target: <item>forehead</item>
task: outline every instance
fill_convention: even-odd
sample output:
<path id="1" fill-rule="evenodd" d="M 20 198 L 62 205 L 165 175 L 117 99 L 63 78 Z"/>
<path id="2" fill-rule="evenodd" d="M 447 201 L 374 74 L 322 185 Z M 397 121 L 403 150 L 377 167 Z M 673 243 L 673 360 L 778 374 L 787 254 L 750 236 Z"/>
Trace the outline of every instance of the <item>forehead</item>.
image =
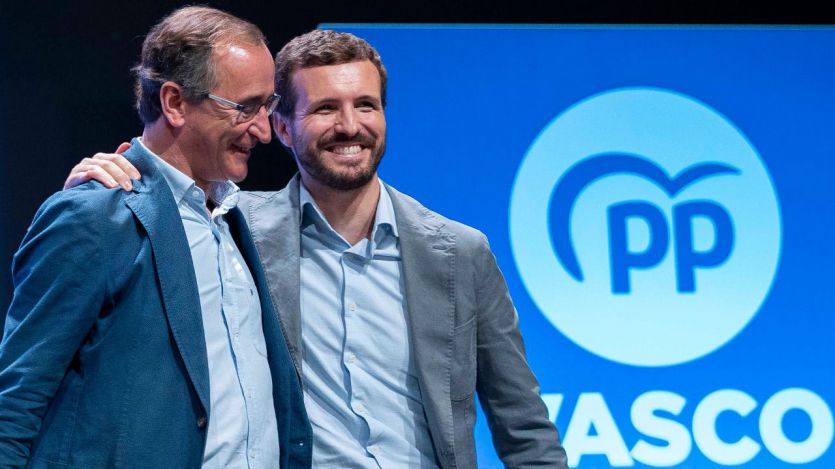
<path id="1" fill-rule="evenodd" d="M 216 48 L 214 52 L 215 70 L 217 81 L 215 90 L 218 94 L 224 91 L 228 96 L 223 97 L 231 98 L 233 94 L 239 97 L 259 96 L 268 95 L 273 92 L 275 72 L 271 54 L 265 45 L 227 44 Z"/>
<path id="2" fill-rule="evenodd" d="M 300 101 L 307 102 L 325 99 L 333 99 L 369 96 L 380 98 L 381 84 L 378 70 L 371 61 L 366 60 L 333 65 L 319 66 L 300 69 L 292 73 L 292 83 Z"/>

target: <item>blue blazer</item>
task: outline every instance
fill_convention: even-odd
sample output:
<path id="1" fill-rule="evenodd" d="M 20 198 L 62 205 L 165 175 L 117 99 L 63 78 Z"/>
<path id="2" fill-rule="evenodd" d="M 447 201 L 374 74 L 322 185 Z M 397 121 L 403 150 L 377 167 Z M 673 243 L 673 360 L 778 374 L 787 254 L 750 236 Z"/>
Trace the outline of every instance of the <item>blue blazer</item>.
<path id="1" fill-rule="evenodd" d="M 187 239 L 172 193 L 148 155 L 136 144 L 126 155 L 144 176 L 130 193 L 90 183 L 54 195 L 41 206 L 13 261 L 15 292 L 7 316 L 4 336 L 0 349 L 0 467 L 63 468 L 200 468 L 210 418 L 208 365 L 198 292 Z M 240 212 L 234 208 L 226 218 L 258 285 L 278 419 L 282 469 L 310 467 L 311 429 L 304 408 L 299 377 L 294 369 L 251 237 Z"/>

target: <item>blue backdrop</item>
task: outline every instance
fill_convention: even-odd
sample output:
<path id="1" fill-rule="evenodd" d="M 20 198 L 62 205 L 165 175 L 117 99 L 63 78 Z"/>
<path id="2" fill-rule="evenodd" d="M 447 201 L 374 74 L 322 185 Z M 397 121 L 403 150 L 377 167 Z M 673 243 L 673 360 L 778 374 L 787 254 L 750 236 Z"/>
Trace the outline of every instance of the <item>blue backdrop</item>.
<path id="1" fill-rule="evenodd" d="M 388 151 L 380 172 L 385 180 L 434 209 L 486 232 L 516 304 L 530 362 L 574 467 L 739 467 L 763 469 L 792 466 L 835 468 L 833 450 L 833 310 L 833 156 L 835 152 L 835 30 L 822 28 L 399 26 L 341 25 L 329 26 L 356 33 L 377 47 L 389 72 Z M 476 428 L 480 467 L 499 467 L 483 418 Z"/>

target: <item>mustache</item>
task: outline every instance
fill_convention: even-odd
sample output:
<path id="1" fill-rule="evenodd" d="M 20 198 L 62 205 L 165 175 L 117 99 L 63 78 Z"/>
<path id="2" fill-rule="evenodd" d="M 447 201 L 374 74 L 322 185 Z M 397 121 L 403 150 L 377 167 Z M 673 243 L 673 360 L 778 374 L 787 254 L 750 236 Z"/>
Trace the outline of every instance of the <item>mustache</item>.
<path id="1" fill-rule="evenodd" d="M 349 135 L 338 133 L 322 138 L 318 141 L 319 148 L 334 144 L 340 144 L 347 143 L 358 144 L 362 146 L 371 147 L 375 146 L 377 139 L 363 132 L 359 132 L 354 135 Z"/>

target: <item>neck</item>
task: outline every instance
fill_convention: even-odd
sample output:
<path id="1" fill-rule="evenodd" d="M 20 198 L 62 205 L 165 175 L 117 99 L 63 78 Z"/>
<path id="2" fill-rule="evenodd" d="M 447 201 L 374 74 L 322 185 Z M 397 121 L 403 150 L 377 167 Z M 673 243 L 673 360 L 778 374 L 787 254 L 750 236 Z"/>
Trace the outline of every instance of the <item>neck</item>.
<path id="1" fill-rule="evenodd" d="M 152 124 L 146 126 L 143 131 L 142 138 L 143 144 L 152 152 L 182 173 L 194 180 L 196 185 L 208 194 L 209 181 L 205 181 L 195 177 L 191 164 L 180 144 L 178 137 L 179 133 L 177 129 L 173 129 L 160 119 Z"/>
<path id="2" fill-rule="evenodd" d="M 302 173 L 302 183 L 311 195 L 333 229 L 352 245 L 365 238 L 370 238 L 376 213 L 376 209 L 380 195 L 380 184 L 376 174 L 370 182 L 361 187 L 350 191 L 335 190 L 325 186 Z"/>
<path id="3" fill-rule="evenodd" d="M 142 136 L 142 142 L 148 149 L 179 171 L 195 181 L 195 185 L 202 189 L 206 198 L 206 207 L 209 213 L 211 213 L 211 209 L 208 198 L 209 190 L 209 182 L 195 178 L 191 165 L 180 145 L 177 137 L 179 134 L 178 130 L 170 127 L 160 119 L 154 123 L 145 126 Z"/>

